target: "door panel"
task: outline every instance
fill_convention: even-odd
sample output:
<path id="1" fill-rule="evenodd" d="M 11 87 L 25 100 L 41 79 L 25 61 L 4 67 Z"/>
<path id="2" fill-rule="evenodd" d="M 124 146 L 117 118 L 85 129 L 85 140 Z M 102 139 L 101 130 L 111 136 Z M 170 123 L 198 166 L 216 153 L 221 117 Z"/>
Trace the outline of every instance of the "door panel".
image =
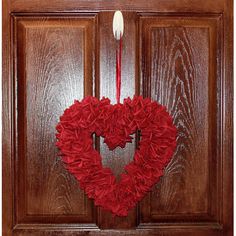
<path id="1" fill-rule="evenodd" d="M 36 17 L 32 18 L 14 17 L 16 46 L 15 55 L 16 75 L 15 73 L 17 104 L 18 110 L 16 122 L 17 141 L 16 174 L 16 200 L 17 212 L 16 217 L 17 222 L 79 222 L 92 222 L 93 207 L 79 188 L 76 181 L 65 169 L 57 157 L 58 151 L 55 145 L 55 125 L 66 107 L 73 103 L 74 99 L 80 99 L 85 95 L 91 95 L 93 90 L 92 82 L 94 65 L 94 58 L 95 16 L 77 18 L 51 17 Z"/>
<path id="2" fill-rule="evenodd" d="M 124 235 L 203 236 L 232 235 L 232 122 L 232 51 L 232 15 L 230 1 L 186 1 L 146 1 L 138 0 L 135 4 L 130 1 L 53 1 L 48 2 L 40 1 L 5 0 L 3 23 L 4 32 L 3 39 L 4 62 L 3 67 L 3 136 L 3 215 L 4 235 L 37 235 Z M 116 44 L 112 31 L 113 14 L 116 9 L 123 9 L 125 24 L 125 33 L 123 38 L 121 99 L 138 94 L 151 98 L 166 106 L 173 117 L 178 130 L 177 148 L 172 160 L 165 170 L 165 174 L 152 190 L 126 217 L 114 217 L 109 213 L 95 206 L 80 189 L 76 180 L 64 168 L 55 145 L 55 127 L 65 108 L 72 104 L 75 99 L 81 99 L 85 96 L 108 97 L 115 103 L 115 54 Z M 118 148 L 111 152 L 100 137 L 94 137 L 94 146 L 101 152 L 103 165 L 110 167 L 118 179 L 125 165 L 132 161 L 138 136 L 134 135 L 133 142 L 126 145 L 124 149 Z"/>
<path id="3" fill-rule="evenodd" d="M 216 95 L 217 72 L 217 63 L 221 63 L 221 57 L 216 58 L 217 52 L 222 56 L 222 49 L 219 43 L 221 32 L 221 16 L 197 17 L 167 17 L 143 16 L 141 20 L 141 26 L 140 39 L 141 37 L 143 63 L 142 67 L 143 89 L 143 94 L 165 105 L 174 118 L 175 123 L 178 129 L 177 148 L 173 159 L 166 169 L 165 174 L 160 183 L 155 186 L 150 196 L 143 201 L 142 210 L 144 217 L 144 222 L 160 222 L 164 220 L 176 220 L 190 222 L 194 219 L 200 222 L 209 220 L 218 223 L 219 215 L 218 203 L 220 199 L 219 189 L 221 177 L 220 168 L 222 164 L 217 148 L 217 128 L 216 124 L 219 112 L 217 108 Z"/>

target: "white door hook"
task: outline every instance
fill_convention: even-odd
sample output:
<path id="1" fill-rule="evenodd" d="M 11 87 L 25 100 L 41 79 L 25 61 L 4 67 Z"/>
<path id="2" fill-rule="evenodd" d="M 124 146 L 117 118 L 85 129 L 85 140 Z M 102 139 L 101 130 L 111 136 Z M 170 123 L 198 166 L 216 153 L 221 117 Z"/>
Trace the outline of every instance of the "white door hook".
<path id="1" fill-rule="evenodd" d="M 124 28 L 124 23 L 123 16 L 121 12 L 122 11 L 117 11 L 114 13 L 113 20 L 113 33 L 116 40 L 121 40 L 119 39 L 123 36 Z"/>

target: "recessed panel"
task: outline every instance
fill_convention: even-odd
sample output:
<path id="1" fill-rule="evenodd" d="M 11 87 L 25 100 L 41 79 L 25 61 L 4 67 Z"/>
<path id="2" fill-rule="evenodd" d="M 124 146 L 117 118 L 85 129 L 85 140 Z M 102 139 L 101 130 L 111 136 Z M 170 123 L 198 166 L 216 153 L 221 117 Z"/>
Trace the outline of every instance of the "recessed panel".
<path id="1" fill-rule="evenodd" d="M 18 19 L 16 24 L 17 44 L 17 64 L 17 91 L 19 112 L 18 127 L 18 140 L 17 181 L 19 185 L 18 197 L 18 211 L 20 218 L 24 218 L 39 219 L 44 222 L 56 222 L 62 218 L 66 221 L 78 220 L 87 222 L 92 220 L 92 213 L 93 209 L 91 203 L 80 189 L 78 183 L 73 176 L 66 171 L 59 157 L 59 151 L 56 147 L 55 128 L 63 111 L 77 99 L 80 100 L 86 95 L 92 95 L 93 85 L 92 83 L 94 70 L 94 57 L 95 43 L 94 39 L 95 25 L 95 18 L 91 16 L 87 18 L 60 18 L 46 17 Z"/>
<path id="2" fill-rule="evenodd" d="M 144 222 L 161 222 L 175 220 L 191 221 L 193 218 L 197 221 L 204 221 L 216 219 L 217 211 L 217 190 L 219 187 L 216 176 L 220 176 L 218 166 L 220 163 L 220 159 L 216 154 L 217 141 L 216 143 L 217 131 L 216 122 L 217 118 L 216 103 L 216 81 L 217 71 L 216 48 L 217 40 L 216 36 L 217 24 L 217 19 L 196 19 L 188 17 L 178 17 L 174 18 L 162 17 L 145 17 L 141 19 L 141 28 L 142 62 L 142 71 L 143 95 L 148 96 L 166 106 L 171 115 L 178 130 L 177 145 L 176 151 L 171 162 L 168 165 L 163 176 L 158 184 L 156 184 L 149 196 L 145 198 L 141 207 L 144 217 Z"/>

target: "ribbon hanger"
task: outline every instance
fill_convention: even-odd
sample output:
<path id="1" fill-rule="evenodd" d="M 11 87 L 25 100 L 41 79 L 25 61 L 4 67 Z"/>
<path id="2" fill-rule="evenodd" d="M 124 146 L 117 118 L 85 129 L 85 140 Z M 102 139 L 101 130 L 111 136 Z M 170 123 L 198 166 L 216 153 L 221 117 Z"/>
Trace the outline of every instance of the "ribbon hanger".
<path id="1" fill-rule="evenodd" d="M 116 50 L 116 97 L 117 103 L 120 103 L 120 99 L 121 83 L 121 72 L 122 46 L 122 38 L 124 30 L 124 23 L 123 16 L 121 12 L 122 11 L 117 11 L 114 13 L 113 22 L 113 32 L 114 36 L 117 41 Z"/>

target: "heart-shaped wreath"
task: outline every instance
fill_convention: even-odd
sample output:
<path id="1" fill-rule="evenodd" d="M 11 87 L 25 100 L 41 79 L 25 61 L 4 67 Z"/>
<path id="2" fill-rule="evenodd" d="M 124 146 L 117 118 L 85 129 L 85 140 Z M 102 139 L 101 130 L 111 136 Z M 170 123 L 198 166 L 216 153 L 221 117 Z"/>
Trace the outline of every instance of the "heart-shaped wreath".
<path id="1" fill-rule="evenodd" d="M 165 107 L 147 98 L 136 96 L 132 99 L 128 98 L 124 99 L 124 103 L 112 105 L 107 97 L 100 100 L 90 96 L 83 99 L 81 102 L 77 101 L 64 112 L 57 127 L 57 145 L 61 151 L 61 156 L 67 170 L 76 177 L 79 182 L 81 189 L 83 189 L 89 198 L 94 199 L 95 205 L 100 206 L 118 216 L 127 216 L 129 210 L 134 207 L 160 178 L 163 174 L 164 168 L 169 162 L 172 156 L 176 146 L 176 127 L 173 125 L 171 116 L 167 112 Z M 117 181 L 110 168 L 103 168 L 100 154 L 94 149 L 92 136 L 94 133 L 98 136 L 104 137 L 104 141 L 111 150 L 119 146 L 123 148 L 127 142 L 131 142 L 132 138 L 130 135 L 137 131 L 141 131 L 141 137 L 132 162 L 125 166 L 125 170 L 120 177 L 120 181 Z"/>

